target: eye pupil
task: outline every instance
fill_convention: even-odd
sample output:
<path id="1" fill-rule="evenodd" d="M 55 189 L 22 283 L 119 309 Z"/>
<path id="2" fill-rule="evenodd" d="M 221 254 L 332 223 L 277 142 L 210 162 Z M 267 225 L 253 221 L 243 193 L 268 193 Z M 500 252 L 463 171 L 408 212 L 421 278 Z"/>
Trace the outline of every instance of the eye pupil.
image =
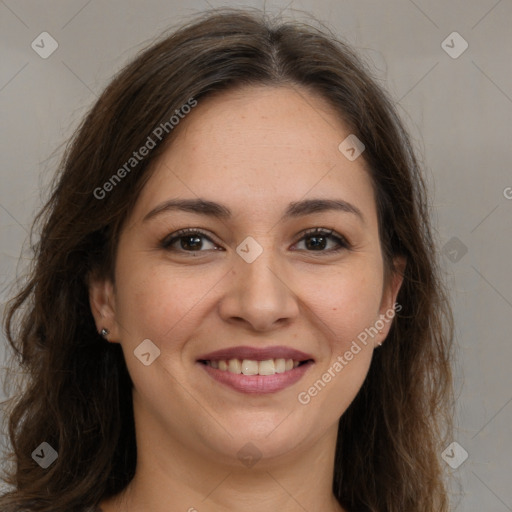
<path id="1" fill-rule="evenodd" d="M 326 245 L 325 240 L 326 242 L 326 237 L 324 236 L 308 236 L 306 244 L 309 250 L 311 248 L 315 249 L 319 248 L 324 249 Z M 323 239 L 323 243 L 320 243 L 316 242 L 312 244 L 311 245 L 311 240 L 315 240 L 318 241 L 319 239 Z"/>
<path id="2" fill-rule="evenodd" d="M 202 244 L 202 240 L 201 236 L 195 235 L 191 235 L 187 236 L 181 237 L 181 244 L 180 244 L 182 249 L 194 249 L 201 248 Z M 184 242 L 185 240 L 190 241 L 190 240 L 194 240 L 195 241 L 190 244 Z"/>
<path id="3" fill-rule="evenodd" d="M 160 242 L 161 247 L 168 251 L 175 251 L 183 253 L 199 253 L 192 256 L 196 256 L 203 251 L 205 241 L 208 243 L 213 243 L 211 239 L 205 234 L 199 231 L 189 229 L 177 231 Z M 316 228 L 307 233 L 301 238 L 300 243 L 305 244 L 307 251 L 311 252 L 332 253 L 336 253 L 342 250 L 350 249 L 350 244 L 342 237 L 333 235 L 333 230 L 328 230 Z M 338 247 L 326 251 L 329 241 L 334 242 Z M 218 247 L 213 250 L 220 250 Z"/>

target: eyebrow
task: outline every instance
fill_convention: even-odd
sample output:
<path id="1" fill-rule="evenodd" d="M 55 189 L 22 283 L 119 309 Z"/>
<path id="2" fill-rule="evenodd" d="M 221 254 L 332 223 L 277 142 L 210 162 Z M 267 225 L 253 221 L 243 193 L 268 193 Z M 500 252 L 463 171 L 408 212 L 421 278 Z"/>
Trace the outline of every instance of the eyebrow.
<path id="1" fill-rule="evenodd" d="M 229 220 L 232 216 L 232 212 L 227 206 L 205 199 L 200 198 L 196 199 L 172 199 L 164 202 L 157 206 L 144 216 L 143 223 L 164 212 L 175 211 L 181 211 L 214 217 L 223 220 Z M 345 200 L 337 199 L 330 199 L 316 198 L 294 202 L 290 202 L 280 221 L 289 218 L 294 218 L 327 211 L 336 211 L 353 214 L 361 221 L 365 223 L 364 217 L 360 209 Z"/>

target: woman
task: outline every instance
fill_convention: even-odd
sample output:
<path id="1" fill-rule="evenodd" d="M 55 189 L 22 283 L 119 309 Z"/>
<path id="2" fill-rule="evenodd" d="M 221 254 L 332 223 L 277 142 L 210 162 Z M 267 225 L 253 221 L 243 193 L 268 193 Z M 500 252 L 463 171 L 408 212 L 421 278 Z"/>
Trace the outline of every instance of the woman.
<path id="1" fill-rule="evenodd" d="M 28 380 L 8 412 L 14 467 L 5 480 L 16 488 L 0 499 L 1 511 L 43 511 L 100 510 L 104 512 L 268 510 L 433 512 L 449 510 L 439 455 L 449 439 L 451 383 L 451 316 L 438 275 L 423 180 L 407 135 L 391 103 L 350 48 L 330 35 L 300 24 L 275 25 L 256 12 L 225 10 L 208 13 L 147 49 L 116 76 L 81 125 L 67 151 L 52 196 L 38 217 L 42 229 L 29 281 L 7 310 L 6 331 Z"/>

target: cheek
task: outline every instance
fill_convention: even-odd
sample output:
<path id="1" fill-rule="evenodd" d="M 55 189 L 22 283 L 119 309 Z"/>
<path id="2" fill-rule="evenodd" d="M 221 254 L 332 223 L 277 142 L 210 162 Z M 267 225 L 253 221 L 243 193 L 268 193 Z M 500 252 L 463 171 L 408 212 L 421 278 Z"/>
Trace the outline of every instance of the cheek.
<path id="1" fill-rule="evenodd" d="M 212 290 L 220 277 L 211 273 L 197 271 L 193 274 L 165 265 L 153 265 L 149 267 L 147 262 L 127 261 L 119 264 L 117 277 L 119 285 L 116 292 L 116 316 L 126 333 L 130 344 L 138 339 L 150 338 L 160 345 L 170 338 L 179 338 L 178 333 L 191 329 L 197 322 L 197 315 L 201 308 L 200 304 L 202 300 L 207 300 L 208 290 Z"/>
<path id="2" fill-rule="evenodd" d="M 130 345 L 139 343 L 147 338 L 166 344 L 169 338 L 180 339 L 195 328 L 202 317 L 221 299 L 217 292 L 222 290 L 228 293 L 233 279 L 240 279 L 226 268 L 199 265 L 185 268 L 163 262 L 149 264 L 147 254 L 143 253 L 138 254 L 126 249 L 119 254 L 131 254 L 131 257 L 122 257 L 117 261 L 116 284 L 116 317 Z M 314 269 L 310 265 L 306 269 L 301 266 L 289 268 L 283 280 L 292 284 L 288 293 L 294 295 L 296 300 L 305 304 L 313 313 L 312 322 L 326 325 L 325 338 L 331 340 L 331 351 L 339 353 L 350 340 L 377 320 L 382 290 L 382 263 L 370 253 L 355 255 L 339 266 L 325 266 Z"/>
<path id="3" fill-rule="evenodd" d="M 340 272 L 335 279 L 325 280 L 324 289 L 317 289 L 311 299 L 315 307 L 314 311 L 321 321 L 317 325 L 326 325 L 326 339 L 324 358 L 320 361 L 317 369 L 305 383 L 296 399 L 311 413 L 316 410 L 318 414 L 311 414 L 311 422 L 335 423 L 347 409 L 358 393 L 367 375 L 372 357 L 374 343 L 367 330 L 376 323 L 378 316 L 382 287 L 382 283 L 378 265 L 373 267 L 367 266 L 364 271 Z"/>
<path id="4" fill-rule="evenodd" d="M 315 313 L 329 328 L 329 337 L 332 343 L 332 347 L 338 351 L 345 350 L 345 346 L 362 331 L 375 323 L 378 318 L 383 283 L 380 265 L 376 261 L 372 265 L 360 263 L 362 265 L 351 265 L 336 271 L 336 273 L 326 273 L 324 277 L 303 278 L 304 290 L 309 290 L 307 298 Z"/>

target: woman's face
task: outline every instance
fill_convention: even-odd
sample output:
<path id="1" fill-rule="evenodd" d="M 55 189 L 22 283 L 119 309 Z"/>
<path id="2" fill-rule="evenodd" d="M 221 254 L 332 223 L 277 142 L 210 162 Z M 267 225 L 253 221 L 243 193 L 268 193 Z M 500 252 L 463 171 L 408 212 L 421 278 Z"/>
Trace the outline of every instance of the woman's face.
<path id="1" fill-rule="evenodd" d="M 358 392 L 366 376 L 375 346 L 386 337 L 400 280 L 396 276 L 385 289 L 375 198 L 362 155 L 351 162 L 338 147 L 350 133 L 324 100 L 303 89 L 283 87 L 248 87 L 202 100 L 180 124 L 176 139 L 161 157 L 123 229 L 117 253 L 114 289 L 107 281 L 91 286 L 91 303 L 99 329 L 108 327 L 110 341 L 120 342 L 134 386 L 133 399 L 138 431 L 151 432 L 149 442 L 228 463 L 240 458 L 285 456 L 315 445 L 326 433 L 332 441 L 340 418 Z M 172 206 L 172 202 L 186 202 L 187 207 Z M 193 233 L 177 234 L 182 229 L 191 229 Z M 318 227 L 321 233 L 307 234 Z"/>

